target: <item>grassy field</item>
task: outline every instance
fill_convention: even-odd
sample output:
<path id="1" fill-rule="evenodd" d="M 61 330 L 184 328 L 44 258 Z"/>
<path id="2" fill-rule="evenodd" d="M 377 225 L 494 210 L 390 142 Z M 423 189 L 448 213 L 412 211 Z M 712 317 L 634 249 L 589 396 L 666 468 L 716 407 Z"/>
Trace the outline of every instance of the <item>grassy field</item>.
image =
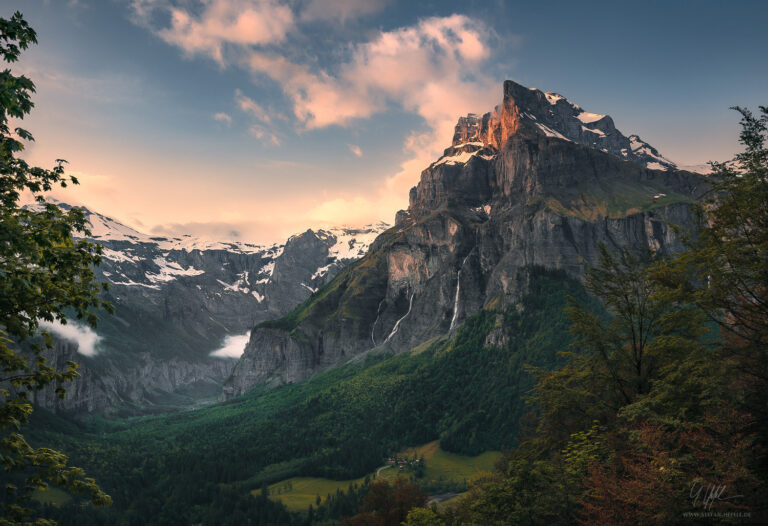
<path id="1" fill-rule="evenodd" d="M 398 457 L 418 457 L 423 456 L 426 464 L 424 482 L 445 481 L 460 482 L 469 481 L 479 472 L 493 471 L 495 462 L 502 456 L 500 452 L 486 452 L 474 457 L 464 456 L 446 452 L 440 449 L 438 440 L 418 447 L 406 449 L 398 453 Z M 290 511 L 305 511 L 311 505 L 315 505 L 319 496 L 322 501 L 338 490 L 346 491 L 352 483 L 362 484 L 366 478 L 340 481 L 321 478 L 293 477 L 268 486 L 270 497 L 281 501 Z M 381 470 L 380 478 L 392 480 L 401 475 L 409 476 L 410 472 L 401 473 L 395 465 Z M 374 479 L 376 473 L 370 473 L 369 478 Z M 253 490 L 253 494 L 258 495 L 261 490 Z"/>
<path id="2" fill-rule="evenodd" d="M 426 462 L 425 479 L 436 481 L 442 480 L 455 481 L 471 480 L 477 473 L 492 471 L 497 460 L 501 457 L 501 453 L 496 451 L 489 451 L 474 457 L 459 455 L 443 451 L 439 446 L 438 440 L 424 445 L 413 448 L 409 448 L 400 453 L 400 457 L 423 456 Z M 397 471 L 393 469 L 388 471 Z"/>
<path id="3" fill-rule="evenodd" d="M 290 511 L 306 511 L 310 505 L 316 505 L 318 496 L 323 502 L 329 494 L 334 494 L 338 490 L 346 491 L 351 484 L 360 484 L 364 483 L 364 478 L 341 481 L 336 481 L 322 478 L 304 477 L 293 477 L 268 486 L 270 498 L 281 501 Z M 255 495 L 260 494 L 261 490 L 255 490 L 251 493 Z"/>

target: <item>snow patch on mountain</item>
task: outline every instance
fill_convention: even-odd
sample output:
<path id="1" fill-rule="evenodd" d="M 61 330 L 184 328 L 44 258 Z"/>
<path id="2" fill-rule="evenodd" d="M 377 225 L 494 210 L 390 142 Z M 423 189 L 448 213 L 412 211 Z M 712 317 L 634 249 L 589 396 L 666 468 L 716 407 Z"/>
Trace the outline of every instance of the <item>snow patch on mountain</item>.
<path id="1" fill-rule="evenodd" d="M 562 134 L 543 124 L 539 123 L 535 123 L 538 128 L 547 136 L 562 139 L 567 141 L 572 142 L 572 141 Z"/>
<path id="2" fill-rule="evenodd" d="M 582 130 L 586 132 L 588 132 L 596 134 L 602 137 L 605 137 L 606 133 L 601 130 L 596 128 L 587 128 L 586 126 L 582 126 Z"/>
<path id="3" fill-rule="evenodd" d="M 328 272 L 333 265 L 333 263 L 326 265 L 317 269 L 310 278 L 313 279 L 313 280 L 323 276 L 328 273 Z"/>
<path id="4" fill-rule="evenodd" d="M 267 263 L 263 266 L 260 272 L 261 274 L 265 274 L 270 277 L 273 275 L 274 269 L 275 264 L 273 259 Z M 265 282 L 270 279 L 268 278 L 264 278 L 266 281 L 262 280 L 257 281 L 257 283 Z"/>
<path id="5" fill-rule="evenodd" d="M 250 288 L 249 277 L 249 273 L 247 270 L 237 274 L 238 279 L 234 283 L 230 284 L 219 279 L 215 280 L 224 287 L 224 290 L 234 292 L 240 292 L 244 294 L 249 294 L 252 292 Z M 256 296 L 258 300 L 258 296 Z"/>
<path id="6" fill-rule="evenodd" d="M 159 270 L 157 273 L 148 273 L 147 277 L 150 281 L 155 283 L 160 282 L 165 282 L 173 280 L 180 276 L 196 276 L 204 273 L 204 271 L 196 269 L 193 267 L 183 268 L 178 262 L 169 261 L 162 257 L 157 257 L 152 260 Z"/>
<path id="7" fill-rule="evenodd" d="M 365 227 L 359 228 L 346 228 L 344 227 L 318 231 L 318 236 L 332 236 L 336 239 L 336 243 L 329 249 L 328 254 L 329 258 L 336 258 L 337 261 L 344 260 L 357 259 L 365 255 L 369 247 L 380 233 L 389 226 L 384 223 L 365 225 Z"/>
<path id="8" fill-rule="evenodd" d="M 579 119 L 582 123 L 587 124 L 592 123 L 600 120 L 606 117 L 605 115 L 587 112 L 582 110 L 582 112 L 577 114 L 575 118 Z"/>
<path id="9" fill-rule="evenodd" d="M 568 100 L 556 93 L 552 92 L 545 93 L 545 95 L 548 102 L 552 105 L 556 105 L 559 101 L 564 100 Z M 531 90 L 536 90 L 536 88 L 531 88 Z"/>
<path id="10" fill-rule="evenodd" d="M 131 250 L 126 250 L 120 251 L 114 250 L 104 247 L 102 251 L 102 255 L 104 259 L 110 260 L 116 262 L 127 262 L 136 263 L 142 259 L 133 255 Z"/>

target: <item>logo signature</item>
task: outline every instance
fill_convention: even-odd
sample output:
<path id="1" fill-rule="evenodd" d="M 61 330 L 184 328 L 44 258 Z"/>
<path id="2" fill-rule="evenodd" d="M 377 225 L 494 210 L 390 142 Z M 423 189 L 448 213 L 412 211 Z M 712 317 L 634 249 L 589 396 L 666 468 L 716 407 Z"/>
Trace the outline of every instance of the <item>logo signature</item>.
<path id="1" fill-rule="evenodd" d="M 727 485 L 705 484 L 695 480 L 691 485 L 690 492 L 690 497 L 692 501 L 693 507 L 700 507 L 706 510 L 710 510 L 715 502 L 722 501 L 726 501 L 739 498 L 743 498 L 743 495 L 726 496 Z"/>

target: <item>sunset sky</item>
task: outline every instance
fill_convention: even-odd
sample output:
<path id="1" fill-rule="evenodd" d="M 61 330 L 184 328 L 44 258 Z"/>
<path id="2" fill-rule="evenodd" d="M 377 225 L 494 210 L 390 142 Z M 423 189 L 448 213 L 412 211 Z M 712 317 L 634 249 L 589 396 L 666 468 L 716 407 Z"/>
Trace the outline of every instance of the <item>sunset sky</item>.
<path id="1" fill-rule="evenodd" d="M 81 186 L 55 196 L 103 213 L 150 234 L 195 234 L 209 238 L 269 242 L 310 227 L 392 221 L 396 210 L 407 207 L 408 191 L 424 168 L 448 146 L 457 117 L 470 111 L 484 113 L 500 102 L 502 80 L 509 78 L 528 86 L 560 93 L 589 111 L 610 114 L 623 134 L 636 133 L 680 165 L 730 158 L 737 150 L 738 116 L 728 107 L 768 105 L 768 2 L 615 2 L 561 2 L 330 0 L 1 0 L 0 16 L 8 18 L 18 8 L 38 33 L 39 45 L 24 53 L 12 71 L 28 75 L 37 85 L 36 108 L 23 125 L 38 139 L 23 155 L 33 163 L 49 167 L 59 157 L 69 160 L 69 170 L 81 178 Z"/>

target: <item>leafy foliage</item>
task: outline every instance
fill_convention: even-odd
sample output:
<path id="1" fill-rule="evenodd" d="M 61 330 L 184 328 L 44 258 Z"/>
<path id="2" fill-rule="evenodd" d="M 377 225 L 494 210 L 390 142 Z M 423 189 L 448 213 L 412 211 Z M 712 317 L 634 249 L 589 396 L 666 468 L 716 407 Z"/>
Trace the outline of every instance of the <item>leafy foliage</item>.
<path id="1" fill-rule="evenodd" d="M 110 504 L 110 499 L 82 469 L 67 466 L 67 456 L 51 449 L 31 447 L 20 432 L 33 409 L 27 400 L 27 392 L 38 390 L 52 383 L 61 384 L 77 376 L 75 362 L 69 362 L 67 371 L 59 371 L 48 365 L 42 351 L 52 346 L 50 336 L 45 335 L 44 344 L 32 342 L 28 353 L 19 346 L 36 334 L 40 320 L 66 322 L 66 312 L 93 324 L 97 320 L 92 310 L 107 306 L 96 296 L 102 289 L 94 280 L 92 266 L 100 262 L 99 248 L 95 245 L 72 237 L 73 232 L 89 233 L 83 213 L 75 208 L 66 212 L 46 201 L 43 193 L 57 186 L 66 187 L 68 182 L 77 183 L 74 178 L 65 176 L 62 160 L 57 160 L 53 169 L 33 168 L 16 155 L 24 149 L 23 141 L 33 141 L 32 134 L 18 126 L 11 132 L 10 119 L 23 119 L 33 108 L 31 96 L 35 89 L 31 80 L 5 69 L 0 74 L 0 370 L 0 464 L 7 476 L 2 502 L 2 524 L 28 523 L 32 511 L 27 506 L 33 491 L 50 483 L 76 493 L 86 493 L 94 504 Z M 37 41 L 35 32 L 17 11 L 10 19 L 0 19 L 0 54 L 8 64 L 17 61 L 21 52 Z M 20 207 L 20 199 L 25 192 L 34 196 L 34 207 Z M 64 389 L 57 384 L 56 392 L 63 397 Z M 38 524 L 48 523 L 38 518 Z"/>
<path id="2" fill-rule="evenodd" d="M 740 139 L 745 151 L 736 156 L 734 163 L 712 163 L 712 195 L 698 210 L 702 224 L 697 236 L 689 242 L 690 248 L 658 275 L 676 295 L 686 298 L 705 312 L 709 318 L 719 325 L 726 343 L 723 347 L 723 357 L 735 371 L 738 381 L 734 387 L 744 394 L 738 403 L 745 413 L 745 431 L 754 432 L 763 451 L 768 451 L 768 408 L 765 403 L 765 394 L 768 390 L 768 107 L 761 106 L 757 117 L 744 108 L 734 108 L 742 115 Z M 762 454 L 759 472 L 768 474 L 768 455 Z"/>
<path id="3" fill-rule="evenodd" d="M 378 480 L 371 483 L 369 491 L 362 504 L 358 514 L 350 518 L 346 518 L 341 521 L 343 526 L 399 526 L 407 517 L 411 509 L 425 506 L 429 497 L 421 492 L 417 484 L 408 483 L 405 478 L 397 478 L 391 486 L 387 480 Z"/>

